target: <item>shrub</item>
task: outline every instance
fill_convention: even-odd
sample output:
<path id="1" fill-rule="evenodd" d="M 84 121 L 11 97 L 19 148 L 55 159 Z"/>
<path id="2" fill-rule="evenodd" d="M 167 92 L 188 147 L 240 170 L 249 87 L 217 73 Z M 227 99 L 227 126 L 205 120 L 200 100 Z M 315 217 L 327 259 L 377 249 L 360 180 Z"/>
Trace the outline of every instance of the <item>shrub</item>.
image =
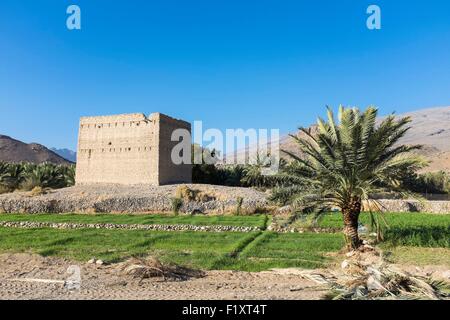
<path id="1" fill-rule="evenodd" d="M 184 185 L 177 187 L 176 193 L 176 197 L 188 202 L 191 201 L 206 202 L 215 199 L 215 197 L 211 195 L 206 192 L 203 192 L 197 189 L 192 189 L 185 185 Z"/>
<path id="2" fill-rule="evenodd" d="M 6 186 L 0 184 L 0 194 L 9 193 L 13 191 L 12 189 Z"/>
<path id="3" fill-rule="evenodd" d="M 196 194 L 200 191 L 192 189 L 185 185 L 180 185 L 176 190 L 176 198 L 182 199 L 186 201 L 191 201 L 195 200 L 196 196 Z"/>
<path id="4" fill-rule="evenodd" d="M 48 192 L 45 189 L 39 186 L 37 186 L 33 188 L 30 193 L 31 196 L 36 196 L 45 194 Z"/>
<path id="5" fill-rule="evenodd" d="M 183 203 L 182 199 L 175 197 L 176 198 L 172 198 L 171 205 L 172 203 L 172 210 L 174 214 L 174 215 L 178 215 L 181 208 L 183 204 Z"/>

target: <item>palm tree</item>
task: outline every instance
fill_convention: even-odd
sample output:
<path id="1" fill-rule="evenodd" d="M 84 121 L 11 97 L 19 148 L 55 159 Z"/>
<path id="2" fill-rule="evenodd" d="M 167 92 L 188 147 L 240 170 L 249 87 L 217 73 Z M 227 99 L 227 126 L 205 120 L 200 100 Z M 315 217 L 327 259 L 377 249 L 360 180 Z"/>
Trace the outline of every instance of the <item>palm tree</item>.
<path id="1" fill-rule="evenodd" d="M 292 136 L 300 148 L 300 156 L 284 150 L 294 161 L 279 174 L 279 180 L 284 182 L 282 186 L 274 189 L 273 199 L 291 203 L 294 207 L 303 211 L 323 212 L 333 207 L 339 208 L 343 216 L 344 226 L 343 232 L 349 248 L 356 249 L 362 244 L 358 234 L 358 221 L 364 199 L 368 201 L 371 194 L 383 191 L 393 191 L 407 193 L 398 177 L 400 173 L 406 170 L 416 170 L 426 165 L 424 160 L 409 152 L 422 147 L 418 145 L 409 146 L 398 144 L 399 139 L 403 137 L 410 127 L 406 126 L 412 121 L 407 117 L 396 120 L 392 114 L 376 125 L 377 111 L 376 107 L 368 107 L 363 113 L 357 108 L 345 108 L 340 105 L 338 114 L 339 124 L 335 121 L 333 113 L 328 107 L 327 115 L 328 121 L 318 118 L 317 133 L 304 128 L 299 128 L 304 136 Z"/>
<path id="2" fill-rule="evenodd" d="M 263 170 L 268 169 L 275 159 L 270 153 L 263 153 L 257 152 L 254 159 L 254 163 L 245 165 L 242 170 L 242 177 L 240 181 L 241 185 L 247 187 L 268 188 L 272 188 L 278 184 L 278 176 L 264 174 Z M 286 161 L 283 159 L 279 159 L 279 168 L 286 166 Z"/>
<path id="3" fill-rule="evenodd" d="M 25 190 L 31 190 L 35 187 L 48 188 L 61 188 L 66 186 L 65 176 L 60 167 L 54 164 L 45 162 L 38 165 L 28 164 L 25 165 L 24 174 L 25 178 L 22 184 L 22 188 Z"/>
<path id="4" fill-rule="evenodd" d="M 23 180 L 23 164 L 19 163 L 10 163 L 0 162 L 0 183 L 3 187 L 12 191 L 18 187 Z"/>

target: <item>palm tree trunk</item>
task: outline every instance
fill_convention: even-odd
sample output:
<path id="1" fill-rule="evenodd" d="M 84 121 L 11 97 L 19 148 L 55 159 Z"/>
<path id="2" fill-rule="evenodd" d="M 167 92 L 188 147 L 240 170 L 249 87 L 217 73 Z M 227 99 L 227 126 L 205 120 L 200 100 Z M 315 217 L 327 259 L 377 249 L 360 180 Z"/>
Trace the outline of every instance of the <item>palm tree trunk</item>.
<path id="1" fill-rule="evenodd" d="M 348 205 L 348 206 L 341 208 L 343 216 L 344 226 L 343 232 L 346 238 L 347 245 L 350 250 L 358 248 L 362 243 L 359 237 L 358 232 L 358 223 L 359 217 L 361 210 L 361 200 L 358 198 L 353 198 Z"/>

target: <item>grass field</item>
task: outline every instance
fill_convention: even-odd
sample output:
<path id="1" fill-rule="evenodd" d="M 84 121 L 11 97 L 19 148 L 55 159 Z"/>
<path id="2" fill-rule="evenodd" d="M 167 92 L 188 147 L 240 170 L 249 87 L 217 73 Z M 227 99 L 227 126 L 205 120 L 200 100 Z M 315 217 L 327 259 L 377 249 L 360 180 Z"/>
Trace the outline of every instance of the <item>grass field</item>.
<path id="1" fill-rule="evenodd" d="M 86 261 L 93 257 L 101 259 L 107 262 L 117 262 L 132 256 L 154 255 L 164 261 L 197 268 L 214 269 L 235 269 L 253 271 L 264 270 L 273 267 L 302 267 L 307 268 L 321 266 L 328 259 L 322 254 L 331 251 L 336 251 L 343 246 L 342 236 L 325 234 L 321 235 L 311 234 L 277 234 L 266 232 L 240 233 L 233 232 L 227 233 L 199 232 L 173 232 L 87 229 L 69 230 L 47 229 L 49 228 L 35 229 L 0 228 L 0 252 L 33 252 L 46 256 L 51 255 L 69 258 L 80 261 Z"/>
<path id="2" fill-rule="evenodd" d="M 53 255 L 81 261 L 86 261 L 93 257 L 109 262 L 121 261 L 132 256 L 153 255 L 166 262 L 204 269 L 229 269 L 253 271 L 290 267 L 309 268 L 322 267 L 333 261 L 329 253 L 338 252 L 344 245 L 343 236 L 339 233 L 292 233 L 282 234 L 266 231 L 246 233 L 230 232 L 217 233 L 211 232 L 175 232 L 128 230 L 85 229 L 63 230 L 46 228 L 38 229 L 0 228 L 0 252 L 34 252 L 45 256 Z M 450 264 L 450 215 L 408 214 L 389 213 L 384 216 L 390 226 L 386 233 L 387 241 L 380 246 L 390 253 L 390 258 L 395 262 L 425 264 Z M 0 214 L 0 221 L 34 221 L 57 222 L 99 223 L 180 224 L 252 226 L 264 227 L 267 222 L 267 215 L 244 216 L 178 216 L 156 215 L 89 215 L 75 214 L 53 215 L 49 214 L 27 215 Z M 342 226 L 341 216 L 337 214 L 328 214 L 320 223 L 321 227 L 338 228 Z M 362 223 L 369 223 L 368 214 L 362 214 L 361 219 Z"/>
<path id="3" fill-rule="evenodd" d="M 450 248 L 450 215 L 438 215 L 422 213 L 385 213 L 383 215 L 388 225 L 385 231 L 386 242 L 394 246 L 412 246 L 435 247 L 441 247 Z M 331 213 L 325 215 L 319 222 L 319 226 L 325 228 L 342 228 L 342 215 L 339 213 Z M 370 223 L 370 218 L 368 213 L 362 213 L 360 217 L 360 222 L 368 226 Z"/>
<path id="4" fill-rule="evenodd" d="M 446 266 L 450 269 L 450 248 L 438 248 L 422 247 L 400 246 L 380 245 L 385 251 L 386 258 L 390 261 L 394 263 L 409 265 L 421 266 L 432 265 L 437 265 Z"/>
<path id="5" fill-rule="evenodd" d="M 20 221 L 43 222 L 48 222 L 61 223 L 65 222 L 80 223 L 104 223 L 127 224 L 180 224 L 203 225 L 218 225 L 237 226 L 264 227 L 267 220 L 267 215 L 235 216 L 229 216 L 221 215 L 213 216 L 191 215 L 179 215 L 179 216 L 156 214 L 139 215 L 125 214 L 0 214 L 0 221 Z"/>

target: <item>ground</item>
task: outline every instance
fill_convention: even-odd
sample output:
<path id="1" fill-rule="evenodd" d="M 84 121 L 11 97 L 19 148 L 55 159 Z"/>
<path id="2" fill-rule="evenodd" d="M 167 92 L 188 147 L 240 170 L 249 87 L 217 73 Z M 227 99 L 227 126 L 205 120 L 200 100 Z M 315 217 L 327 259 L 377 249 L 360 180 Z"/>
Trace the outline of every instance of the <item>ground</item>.
<path id="1" fill-rule="evenodd" d="M 141 282 L 128 276 L 122 276 L 115 265 L 100 266 L 86 263 L 79 264 L 81 271 L 81 290 L 67 290 L 62 283 L 46 283 L 29 281 L 25 282 L 13 280 L 19 278 L 30 278 L 60 280 L 65 280 L 68 275 L 65 270 L 75 262 L 64 259 L 25 254 L 2 254 L 0 258 L 0 296 L 4 299 L 147 299 L 191 299 L 195 300 L 224 299 L 236 300 L 253 299 L 319 299 L 325 290 L 313 282 L 300 278 L 293 273 L 269 272 L 207 271 L 203 277 L 180 281 L 168 280 L 164 281 L 160 278 L 146 279 Z"/>
<path id="2" fill-rule="evenodd" d="M 298 276 L 299 270 L 336 267 L 344 257 L 341 250 L 344 244 L 342 235 L 335 229 L 341 226 L 340 214 L 328 214 L 318 225 L 329 232 L 278 233 L 265 230 L 273 219 L 265 215 L 237 216 L 198 216 L 79 214 L 0 214 L 0 222 L 22 222 L 22 227 L 0 227 L 0 294 L 1 298 L 90 299 L 94 298 L 103 299 L 319 299 L 324 295 L 324 289 L 315 283 Z M 381 246 L 388 261 L 396 264 L 405 270 L 448 281 L 450 274 L 450 215 L 408 214 L 392 214 L 384 215 L 390 227 L 386 232 L 386 240 Z M 141 282 L 118 272 L 118 265 L 132 256 L 154 256 L 167 265 L 179 265 L 205 271 L 204 276 L 183 281 L 147 279 Z M 259 231 L 243 232 L 159 231 L 102 229 L 102 223 L 130 225 L 169 224 L 250 226 L 259 228 Z M 72 264 L 81 268 L 82 284 L 80 291 L 67 291 L 61 283 L 43 283 L 31 279 L 63 280 L 67 278 L 67 269 Z M 95 227 L 84 227 L 79 229 L 31 228 L 25 226 L 27 221 L 61 223 L 96 223 Z M 103 266 L 86 262 L 93 257 L 103 260 Z M 363 214 L 360 220 L 368 225 L 370 220 L 368 214 Z M 304 225 L 306 221 L 295 221 L 297 225 Z"/>
<path id="3" fill-rule="evenodd" d="M 172 212 L 172 199 L 177 196 L 177 189 L 181 186 L 185 186 L 206 196 L 208 201 L 183 201 L 182 212 L 203 212 L 211 213 L 236 212 L 237 198 L 242 197 L 244 200 L 242 204 L 242 211 L 254 213 L 257 209 L 266 208 L 268 204 L 266 193 L 251 188 L 220 186 L 216 185 L 198 184 L 169 185 L 159 186 L 137 185 L 97 184 L 95 185 L 79 185 L 61 189 L 49 190 L 47 194 L 34 195 L 29 192 L 18 192 L 0 194 L 0 212 L 11 213 L 39 213 L 94 212 L 147 213 Z"/>

